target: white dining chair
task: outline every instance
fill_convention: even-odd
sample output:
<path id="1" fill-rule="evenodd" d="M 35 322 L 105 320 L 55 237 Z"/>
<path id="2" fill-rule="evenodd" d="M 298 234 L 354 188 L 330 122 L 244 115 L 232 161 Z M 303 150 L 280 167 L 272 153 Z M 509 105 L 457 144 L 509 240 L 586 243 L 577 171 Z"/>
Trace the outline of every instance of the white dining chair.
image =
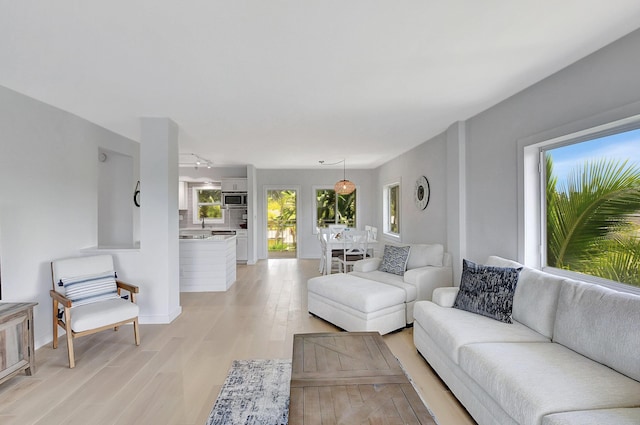
<path id="1" fill-rule="evenodd" d="M 338 255 L 342 254 L 342 250 L 333 249 L 331 254 L 332 256 L 330 266 L 332 270 L 326 270 L 327 257 L 326 259 L 327 251 L 327 239 L 330 235 L 329 229 L 323 228 L 318 228 L 318 238 L 320 243 L 321 249 L 321 255 L 319 267 L 319 272 L 324 275 L 329 274 L 333 271 L 334 267 L 338 270 L 340 269 L 340 265 L 338 259 Z"/>
<path id="2" fill-rule="evenodd" d="M 365 258 L 367 254 L 369 234 L 369 232 L 364 230 L 363 231 L 357 230 L 351 230 L 344 232 L 344 246 L 342 255 L 337 258 L 340 263 L 340 272 L 347 273 L 354 263 Z"/>

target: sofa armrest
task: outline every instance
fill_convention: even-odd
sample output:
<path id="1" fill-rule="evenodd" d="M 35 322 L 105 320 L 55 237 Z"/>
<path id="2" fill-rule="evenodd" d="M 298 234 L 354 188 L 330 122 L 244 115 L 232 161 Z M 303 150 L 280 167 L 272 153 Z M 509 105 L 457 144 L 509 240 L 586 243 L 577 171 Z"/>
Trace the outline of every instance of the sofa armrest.
<path id="1" fill-rule="evenodd" d="M 369 272 L 377 270 L 381 262 L 381 258 L 365 258 L 367 259 L 360 260 L 355 262 L 353 268 L 354 271 L 363 272 Z"/>
<path id="2" fill-rule="evenodd" d="M 433 296 L 432 301 L 439 306 L 448 308 L 452 307 L 455 301 L 457 294 L 459 290 L 459 287 L 443 287 L 437 288 L 433 291 Z"/>
<path id="3" fill-rule="evenodd" d="M 434 289 L 441 287 L 449 287 L 453 286 L 453 271 L 451 266 L 440 266 L 442 267 L 431 266 L 423 267 L 412 269 L 405 272 L 404 277 L 405 282 L 416 286 L 417 290 L 417 301 L 422 300 L 432 300 L 432 296 Z"/>

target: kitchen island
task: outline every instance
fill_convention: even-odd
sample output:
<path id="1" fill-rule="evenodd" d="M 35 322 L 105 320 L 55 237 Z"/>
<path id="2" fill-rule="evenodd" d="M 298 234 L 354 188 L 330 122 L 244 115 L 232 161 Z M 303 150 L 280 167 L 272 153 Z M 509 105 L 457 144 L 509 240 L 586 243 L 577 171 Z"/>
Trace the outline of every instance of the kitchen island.
<path id="1" fill-rule="evenodd" d="M 199 235 L 181 235 L 179 243 L 180 257 L 180 292 L 216 292 L 225 291 L 231 287 L 236 279 L 236 235 Z"/>

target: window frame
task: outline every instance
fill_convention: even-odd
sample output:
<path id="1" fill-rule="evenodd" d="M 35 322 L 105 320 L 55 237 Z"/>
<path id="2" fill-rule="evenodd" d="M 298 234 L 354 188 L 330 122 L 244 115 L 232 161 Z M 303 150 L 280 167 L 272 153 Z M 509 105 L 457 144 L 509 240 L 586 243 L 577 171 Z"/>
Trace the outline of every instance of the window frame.
<path id="1" fill-rule="evenodd" d="M 383 220 L 383 235 L 387 238 L 397 241 L 401 240 L 402 221 L 401 217 L 402 209 L 402 190 L 401 179 L 399 178 L 384 184 L 382 189 L 382 197 L 383 201 L 382 204 L 383 212 L 382 210 Z M 397 186 L 397 207 L 396 216 L 398 220 L 397 227 L 398 225 L 398 233 L 392 231 L 390 222 L 391 216 L 391 202 L 390 198 L 391 194 L 391 189 Z"/>
<path id="2" fill-rule="evenodd" d="M 548 150 L 625 132 L 640 129 L 640 115 L 636 114 L 615 120 L 615 113 L 584 120 L 559 129 L 556 129 L 518 141 L 518 211 L 518 260 L 526 265 L 559 276 L 601 285 L 619 291 L 640 294 L 640 287 L 634 286 L 600 277 L 547 266 L 546 216 L 547 212 L 546 197 L 546 181 L 545 152 Z"/>
<path id="3" fill-rule="evenodd" d="M 312 215 L 312 232 L 314 235 L 317 234 L 318 222 L 317 209 L 318 211 L 317 198 L 317 190 L 330 190 L 335 192 L 333 185 L 313 185 L 312 188 L 313 208 Z M 358 223 L 358 218 L 360 214 L 360 194 L 359 187 L 357 184 L 355 189 L 356 195 L 355 201 L 356 205 L 354 223 L 354 228 L 356 228 Z M 337 209 L 337 206 L 334 207 Z"/>
<path id="4" fill-rule="evenodd" d="M 199 217 L 199 206 L 211 206 L 220 205 L 221 213 L 222 213 L 221 218 L 204 218 L 204 224 L 224 224 L 225 220 L 225 209 L 223 203 L 223 196 L 220 184 L 208 184 L 206 185 L 192 186 L 192 220 L 193 224 L 200 224 L 203 222 Z M 202 203 L 198 202 L 198 190 L 219 190 L 221 193 L 221 198 L 219 203 L 215 202 L 211 203 Z"/>

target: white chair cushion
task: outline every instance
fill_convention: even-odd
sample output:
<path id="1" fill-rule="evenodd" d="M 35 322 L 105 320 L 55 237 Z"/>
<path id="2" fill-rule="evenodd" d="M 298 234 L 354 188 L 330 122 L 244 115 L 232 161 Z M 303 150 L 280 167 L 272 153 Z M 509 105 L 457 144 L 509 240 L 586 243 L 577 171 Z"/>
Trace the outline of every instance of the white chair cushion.
<path id="1" fill-rule="evenodd" d="M 115 298 L 104 301 L 77 306 L 70 309 L 71 317 L 71 327 L 74 332 L 81 332 L 92 329 L 135 318 L 139 315 L 139 309 L 138 305 L 121 298 Z"/>

